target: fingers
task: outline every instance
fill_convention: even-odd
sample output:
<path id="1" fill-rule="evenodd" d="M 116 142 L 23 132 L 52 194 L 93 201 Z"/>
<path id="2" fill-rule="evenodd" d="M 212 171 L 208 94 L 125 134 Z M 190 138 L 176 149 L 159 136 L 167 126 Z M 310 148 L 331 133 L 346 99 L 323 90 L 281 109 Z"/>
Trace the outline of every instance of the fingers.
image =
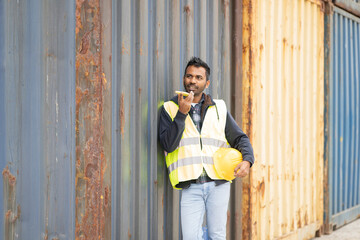
<path id="1" fill-rule="evenodd" d="M 235 175 L 239 169 L 240 169 L 241 165 L 242 164 L 238 164 L 235 168 L 234 171 Z"/>
<path id="2" fill-rule="evenodd" d="M 186 97 L 181 93 L 178 94 L 178 102 L 180 105 L 180 102 L 187 102 L 191 104 L 194 98 L 194 93 L 191 91 Z"/>
<path id="3" fill-rule="evenodd" d="M 189 104 L 191 104 L 194 98 L 194 94 L 192 90 L 189 95 L 184 99 L 189 102 L 191 103 Z"/>
<path id="4" fill-rule="evenodd" d="M 248 175 L 248 171 L 244 170 L 245 169 L 241 169 L 233 176 L 242 178 Z"/>
<path id="5" fill-rule="evenodd" d="M 249 174 L 250 164 L 248 161 L 244 161 L 240 163 L 239 163 L 234 170 L 234 176 L 237 177 L 243 178 L 244 177 L 248 175 Z"/>
<path id="6" fill-rule="evenodd" d="M 182 98 L 180 99 L 188 101 L 193 99 L 194 95 L 195 94 L 191 91 L 188 95 L 185 95 L 181 93 L 178 94 L 179 98 L 181 95 Z"/>
<path id="7" fill-rule="evenodd" d="M 182 93 L 178 94 L 178 98 L 179 110 L 181 113 L 186 114 L 190 111 L 191 107 L 191 104 L 193 100 L 194 96 L 193 92 L 190 92 L 189 96 L 187 96 L 184 100 Z"/>
<path id="8" fill-rule="evenodd" d="M 178 94 L 178 102 L 180 106 L 180 102 L 181 102 L 183 98 L 182 94 Z"/>

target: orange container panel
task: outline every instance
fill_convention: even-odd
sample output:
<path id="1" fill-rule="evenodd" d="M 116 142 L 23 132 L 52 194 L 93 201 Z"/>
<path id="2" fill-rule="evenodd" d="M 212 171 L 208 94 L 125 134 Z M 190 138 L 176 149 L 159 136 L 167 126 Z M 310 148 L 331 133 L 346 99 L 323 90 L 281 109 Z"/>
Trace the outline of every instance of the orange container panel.
<path id="1" fill-rule="evenodd" d="M 243 239 L 311 239 L 323 224 L 323 174 L 324 122 L 323 118 L 324 106 L 324 92 L 323 88 L 324 78 L 324 6 L 322 1 L 304 0 L 265 1 L 261 0 L 243 0 L 243 101 L 246 109 L 243 113 L 243 128 L 249 135 L 254 148 L 256 163 L 252 168 L 250 177 L 243 181 L 244 190 L 243 201 Z"/>

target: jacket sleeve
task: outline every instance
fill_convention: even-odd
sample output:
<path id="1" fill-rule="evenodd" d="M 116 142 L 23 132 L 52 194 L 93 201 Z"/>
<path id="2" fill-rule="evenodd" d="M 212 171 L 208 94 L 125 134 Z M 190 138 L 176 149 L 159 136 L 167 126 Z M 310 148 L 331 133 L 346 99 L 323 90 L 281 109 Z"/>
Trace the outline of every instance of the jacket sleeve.
<path id="1" fill-rule="evenodd" d="M 251 166 L 253 165 L 255 159 L 254 158 L 253 149 L 248 137 L 240 128 L 229 112 L 228 111 L 226 121 L 225 132 L 226 138 L 232 148 L 234 148 L 238 150 L 242 153 L 243 159 L 244 160 L 250 162 Z"/>
<path id="2" fill-rule="evenodd" d="M 173 121 L 166 111 L 163 105 L 160 112 L 158 131 L 158 136 L 160 144 L 166 152 L 173 152 L 178 146 L 185 128 L 185 120 L 187 116 L 178 111 L 177 115 L 175 117 Z"/>

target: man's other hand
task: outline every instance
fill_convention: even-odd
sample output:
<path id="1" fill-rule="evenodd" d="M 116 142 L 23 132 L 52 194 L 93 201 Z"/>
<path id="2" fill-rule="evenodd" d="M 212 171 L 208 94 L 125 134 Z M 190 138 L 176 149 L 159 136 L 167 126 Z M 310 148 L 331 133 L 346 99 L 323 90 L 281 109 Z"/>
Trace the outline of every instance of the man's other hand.
<path id="1" fill-rule="evenodd" d="M 248 175 L 249 174 L 250 166 L 250 162 L 246 161 L 243 161 L 239 163 L 236 167 L 234 171 L 234 176 L 237 177 L 243 178 L 244 177 Z"/>

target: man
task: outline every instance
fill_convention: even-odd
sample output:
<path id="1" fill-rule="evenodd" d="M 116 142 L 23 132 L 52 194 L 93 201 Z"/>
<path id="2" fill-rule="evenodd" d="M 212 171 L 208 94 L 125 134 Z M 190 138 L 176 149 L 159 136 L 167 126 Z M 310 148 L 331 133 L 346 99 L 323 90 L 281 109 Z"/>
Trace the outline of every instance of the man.
<path id="1" fill-rule="evenodd" d="M 223 100 L 215 100 L 203 92 L 210 84 L 210 67 L 199 58 L 193 57 L 186 66 L 183 81 L 185 90 L 190 94 L 186 97 L 180 94 L 164 104 L 161 110 L 159 125 L 159 141 L 165 151 L 166 161 L 169 173 L 169 177 L 173 187 L 182 191 L 180 204 L 181 208 L 181 222 L 183 239 L 202 239 L 202 226 L 204 214 L 206 214 L 208 233 L 210 239 L 226 239 L 226 229 L 227 213 L 230 191 L 230 182 L 219 178 L 215 169 L 212 157 L 216 150 L 222 147 L 232 147 L 242 152 L 243 160 L 234 170 L 234 177 L 245 177 L 254 162 L 253 150 L 248 138 L 238 126 L 227 110 Z"/>

